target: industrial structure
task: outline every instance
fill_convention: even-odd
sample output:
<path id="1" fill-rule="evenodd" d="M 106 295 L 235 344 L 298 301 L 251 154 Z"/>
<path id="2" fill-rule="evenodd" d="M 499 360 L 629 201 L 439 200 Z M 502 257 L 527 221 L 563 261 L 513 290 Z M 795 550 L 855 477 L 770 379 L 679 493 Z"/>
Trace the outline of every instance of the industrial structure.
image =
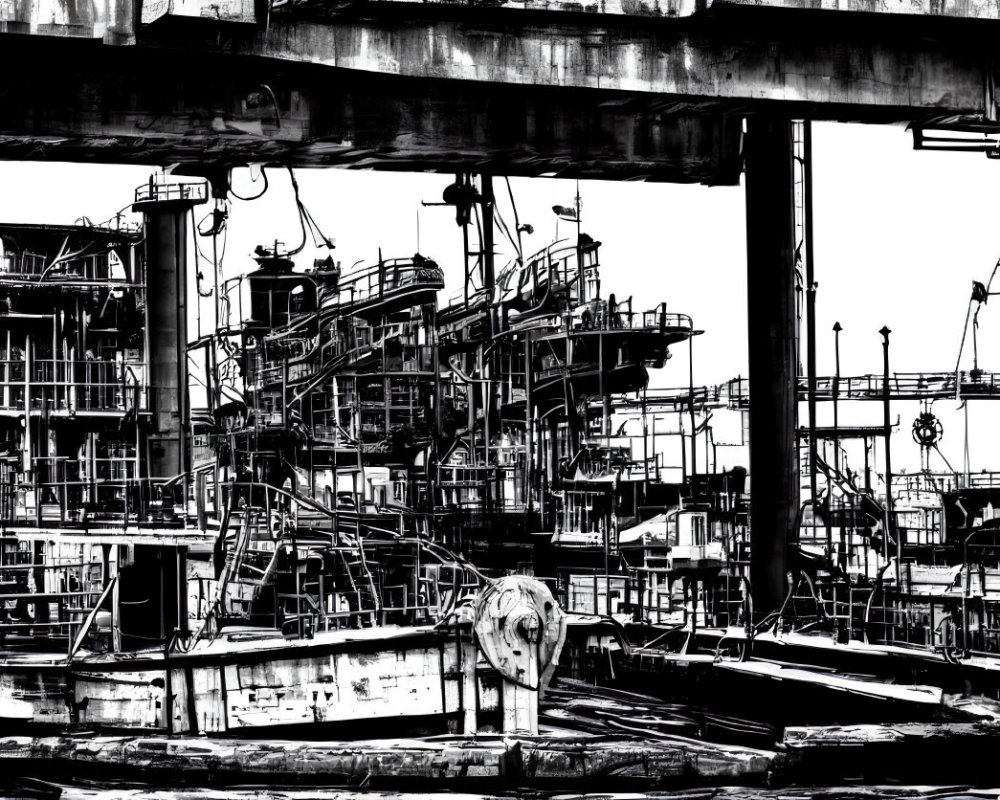
<path id="1" fill-rule="evenodd" d="M 562 676 L 725 708 L 770 725 L 995 717 L 1000 634 L 996 475 L 932 474 L 927 459 L 941 432 L 928 405 L 912 427 L 926 467 L 918 479 L 893 474 L 890 404 L 897 399 L 1000 399 L 988 372 L 893 376 L 885 327 L 882 376 L 817 375 L 811 121 L 909 122 L 915 147 L 1000 153 L 992 37 L 1000 12 L 984 0 L 955 4 L 713 0 L 488 3 L 123 1 L 106 7 L 0 1 L 0 63 L 9 77 L 0 86 L 0 157 L 170 165 L 175 180 L 150 180 L 134 197 L 142 229 L 0 225 L 0 419 L 6 420 L 0 478 L 6 660 L 0 667 L 0 720 L 17 726 L 143 727 L 170 734 L 287 730 L 379 731 L 398 722 L 414 733 L 538 732 L 541 694 L 561 659 Z M 571 238 L 496 265 L 493 176 L 525 174 L 746 185 L 749 377 L 716 389 L 649 396 L 648 377 L 698 332 L 689 316 L 617 299 L 576 207 L 553 209 L 577 227 Z M 347 269 L 330 257 L 303 268 L 283 243 L 263 241 L 246 276 L 214 286 L 190 299 L 186 274 L 191 209 L 211 201 L 206 236 L 220 235 L 232 169 L 254 163 L 263 169 L 325 166 L 448 173 L 442 202 L 456 211 L 465 268 L 461 299 L 439 306 L 442 270 L 420 252 Z M 714 404 L 748 413 L 750 492 L 743 471 L 698 471 L 696 416 Z M 691 463 L 679 485 L 664 480 L 646 421 L 651 407 L 689 414 Z M 882 425 L 819 427 L 818 402 L 881 401 Z M 777 734 L 741 723 L 720 724 L 725 741 L 775 744 Z M 191 338 L 186 320 L 200 297 L 211 297 L 213 330 Z M 797 702 L 788 716 L 760 699 L 775 681 Z M 880 441 L 885 491 L 876 491 L 867 456 Z M 204 385 L 204 404 L 192 400 L 189 354 Z M 851 440 L 863 444 L 863 472 L 843 455 Z M 563 715 L 560 724 L 590 731 L 590 721 Z M 418 688 L 434 700 L 406 706 Z M 295 191 L 301 221 L 315 226 Z M 665 722 L 641 720 L 660 736 Z"/>

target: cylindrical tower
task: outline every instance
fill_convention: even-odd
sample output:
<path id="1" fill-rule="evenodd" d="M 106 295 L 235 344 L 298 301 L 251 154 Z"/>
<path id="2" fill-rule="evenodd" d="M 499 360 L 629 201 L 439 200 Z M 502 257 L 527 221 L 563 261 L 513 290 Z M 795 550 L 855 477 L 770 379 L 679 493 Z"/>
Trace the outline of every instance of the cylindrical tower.
<path id="1" fill-rule="evenodd" d="M 147 476 L 151 478 L 168 478 L 188 472 L 190 468 L 190 450 L 187 440 L 189 425 L 187 349 L 187 268 L 188 218 L 191 207 L 207 201 L 207 183 L 155 183 L 151 177 L 149 183 L 137 188 L 133 210 L 143 214 L 145 234 L 145 267 L 148 303 L 147 326 L 151 397 L 154 431 L 150 436 Z"/>

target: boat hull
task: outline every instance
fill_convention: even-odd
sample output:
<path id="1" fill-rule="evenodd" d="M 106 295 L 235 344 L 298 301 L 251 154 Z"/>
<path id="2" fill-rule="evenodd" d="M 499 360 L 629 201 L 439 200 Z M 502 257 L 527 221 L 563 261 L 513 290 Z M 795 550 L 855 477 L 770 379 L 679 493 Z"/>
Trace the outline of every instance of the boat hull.
<path id="1" fill-rule="evenodd" d="M 9 658 L 0 667 L 0 725 L 7 729 L 58 728 L 256 736 L 277 732 L 324 735 L 339 731 L 366 736 L 382 731 L 393 733 L 471 733 L 495 727 L 503 694 L 501 678 L 480 665 L 471 629 L 423 627 L 384 631 L 331 632 L 306 640 L 223 640 L 200 643 L 186 653 L 141 652 L 86 656 L 67 664 L 65 658 Z"/>

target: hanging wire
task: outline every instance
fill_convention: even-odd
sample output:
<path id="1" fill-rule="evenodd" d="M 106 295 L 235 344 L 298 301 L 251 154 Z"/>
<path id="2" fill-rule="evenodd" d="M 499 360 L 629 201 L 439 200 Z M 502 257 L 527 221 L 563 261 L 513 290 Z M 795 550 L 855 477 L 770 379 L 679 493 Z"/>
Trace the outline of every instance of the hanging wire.
<path id="1" fill-rule="evenodd" d="M 127 210 L 130 210 L 133 204 L 129 203 L 118 210 L 112 216 L 107 219 L 97 223 L 91 223 L 89 219 L 85 217 L 81 217 L 76 221 L 86 220 L 86 224 L 98 228 L 103 228 L 121 230 L 121 222 Z M 133 228 L 139 228 L 138 223 L 131 223 Z M 130 226 L 126 223 L 126 230 Z M 114 225 L 111 223 L 117 223 Z"/>
<path id="2" fill-rule="evenodd" d="M 226 228 L 229 212 L 228 205 L 228 201 L 224 201 L 216 200 L 216 204 L 212 211 L 205 215 L 197 226 L 197 230 L 200 236 L 204 237 L 216 235 Z M 210 219 L 212 222 L 212 226 L 206 230 L 203 226 L 205 222 Z"/>
<path id="3" fill-rule="evenodd" d="M 966 476 L 966 484 L 968 484 L 968 478 L 971 466 L 970 459 L 969 434 L 968 413 L 968 400 L 962 401 L 962 407 L 964 411 L 964 469 Z"/>
<path id="4" fill-rule="evenodd" d="M 932 447 L 942 459 L 948 468 L 950 472 L 954 473 L 956 471 L 954 469 L 948 460 L 944 455 L 937 443 L 932 445 Z"/>
<path id="5" fill-rule="evenodd" d="M 509 176 L 505 176 L 505 181 L 512 208 L 514 219 L 515 230 L 518 242 L 517 247 L 518 257 L 523 260 L 523 249 L 521 243 L 521 228 L 515 199 L 513 194 Z"/>
<path id="6" fill-rule="evenodd" d="M 229 177 L 229 194 L 239 200 L 246 201 L 252 201 L 261 198 L 267 191 L 269 187 L 269 181 L 266 173 L 266 169 L 264 165 L 260 165 L 260 169 L 259 178 L 254 177 L 253 172 L 253 164 L 249 168 L 251 179 L 251 183 L 256 183 L 261 177 L 263 180 L 263 187 L 258 194 L 250 197 L 245 197 L 240 195 L 233 189 L 232 178 L 232 170 L 230 170 Z"/>
<path id="7" fill-rule="evenodd" d="M 322 231 L 301 199 L 299 186 L 293 168 L 289 166 L 287 168 L 291 181 L 294 193 L 296 206 L 299 214 L 302 237 L 302 242 L 296 249 L 289 251 L 289 255 L 295 255 L 303 250 L 307 241 L 307 229 L 312 235 L 314 246 L 319 247 L 324 246 L 330 249 L 334 249 L 335 245 Z"/>
<path id="8" fill-rule="evenodd" d="M 201 286 L 205 277 L 200 264 L 210 260 L 202 253 L 196 237 L 194 237 L 196 289 L 200 298 L 208 298 L 213 296 L 214 290 L 210 287 L 207 292 L 202 290 Z M 196 230 L 200 230 L 195 222 L 193 207 L 189 211 L 192 225 Z"/>
<path id="9" fill-rule="evenodd" d="M 501 231 L 513 247 L 517 255 L 518 262 L 523 261 L 519 243 L 511 233 L 507 225 L 500 214 L 499 209 L 495 207 L 494 210 L 494 217 Z"/>
<path id="10" fill-rule="evenodd" d="M 970 316 L 972 320 L 974 347 L 974 369 L 978 369 L 978 354 L 976 344 L 976 335 L 975 330 L 978 326 L 978 315 L 986 299 L 978 299 L 975 291 L 970 298 L 955 369 L 956 379 L 956 399 L 960 399 L 960 363 L 969 327 Z M 1000 258 L 995 264 L 985 288 L 985 297 L 989 296 L 991 287 L 1000 266 Z M 973 313 L 973 305 L 977 306 Z"/>
<path id="11" fill-rule="evenodd" d="M 483 253 L 483 232 L 481 219 L 478 205 L 474 203 L 473 208 L 477 228 L 477 232 L 479 244 L 478 254 L 476 262 L 476 266 L 482 271 Z M 471 270 L 466 279 L 471 281 L 472 274 Z"/>

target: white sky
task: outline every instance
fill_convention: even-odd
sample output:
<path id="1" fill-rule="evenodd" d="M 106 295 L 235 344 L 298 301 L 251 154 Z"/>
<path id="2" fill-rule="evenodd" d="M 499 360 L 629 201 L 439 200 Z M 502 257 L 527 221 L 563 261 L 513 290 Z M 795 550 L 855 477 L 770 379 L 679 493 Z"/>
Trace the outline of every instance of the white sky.
<path id="1" fill-rule="evenodd" d="M 814 124 L 814 194 L 819 374 L 834 374 L 833 321 L 840 322 L 842 375 L 882 372 L 881 326 L 892 328 L 891 369 L 896 372 L 954 370 L 973 278 L 986 283 L 1000 254 L 993 191 L 1000 165 L 977 154 L 914 152 L 910 135 L 902 127 L 829 124 Z M 602 242 L 602 290 L 622 300 L 632 294 L 636 309 L 651 308 L 666 299 L 669 311 L 688 313 L 705 333 L 695 341 L 695 381 L 709 385 L 746 372 L 746 269 L 743 188 L 582 181 L 583 229 Z M 347 267 L 357 260 L 409 255 L 416 251 L 418 214 L 421 252 L 444 266 L 451 294 L 461 290 L 461 237 L 451 207 L 420 208 L 420 201 L 438 201 L 451 176 L 321 170 L 297 170 L 303 200 L 324 232 L 337 243 L 333 256 Z M 131 200 L 134 188 L 149 177 L 146 167 L 0 162 L 0 221 L 71 224 L 83 214 L 95 221 L 106 219 Z M 249 254 L 255 244 L 279 240 L 295 246 L 301 237 L 287 173 L 270 169 L 271 189 L 255 202 L 233 201 L 225 259 L 227 275 L 254 268 Z M 554 238 L 556 221 L 551 205 L 572 205 L 576 182 L 551 179 L 511 179 L 520 221 L 532 223 L 536 233 L 525 238 L 525 250 L 531 253 Z M 972 468 L 991 465 L 1000 404 L 981 402 L 970 411 Z M 980 368 L 1000 370 L 1000 298 L 981 312 L 979 338 Z M 953 401 L 939 401 L 934 408 L 946 427 L 942 448 L 956 469 L 962 465 L 963 424 Z M 919 451 L 908 435 L 917 405 L 898 403 L 892 409 L 901 419 L 900 434 L 894 438 L 894 464 L 917 468 Z M 654 380 L 656 386 L 687 385 L 687 349 L 685 345 Z M 881 423 L 881 405 L 867 402 L 840 414 L 844 422 Z M 494 180 L 500 212 L 513 230 L 513 218 L 503 178 Z M 236 175 L 237 190 L 246 195 L 258 192 L 245 169 Z M 307 246 L 302 263 L 326 254 Z M 962 367 L 971 368 L 971 340 Z M 828 409 L 823 408 L 820 423 L 829 423 Z M 562 222 L 561 237 L 573 232 Z M 727 458 L 729 466 L 746 458 Z"/>

